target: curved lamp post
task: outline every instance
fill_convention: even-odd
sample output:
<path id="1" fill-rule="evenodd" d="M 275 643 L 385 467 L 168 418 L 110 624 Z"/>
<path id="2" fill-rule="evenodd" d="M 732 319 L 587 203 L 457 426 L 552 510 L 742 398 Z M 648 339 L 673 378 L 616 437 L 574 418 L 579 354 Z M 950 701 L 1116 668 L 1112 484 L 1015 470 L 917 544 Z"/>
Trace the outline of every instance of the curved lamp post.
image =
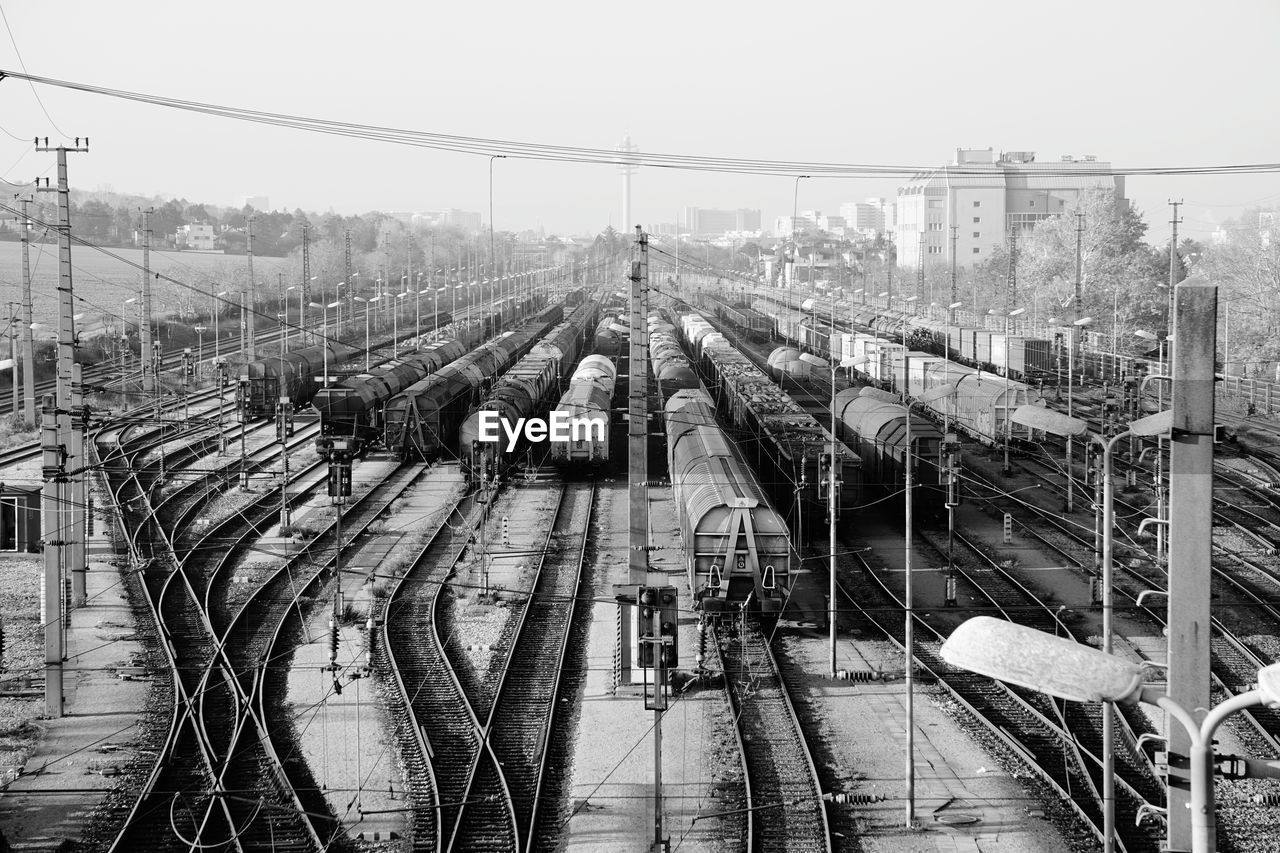
<path id="1" fill-rule="evenodd" d="M 1112 470 L 1112 457 L 1114 449 L 1122 439 L 1132 437 L 1153 437 L 1166 434 L 1172 429 L 1173 410 L 1167 410 L 1129 422 L 1127 429 L 1108 439 L 1088 432 L 1087 422 L 1040 406 L 1023 405 L 1013 412 L 1012 422 L 1060 436 L 1086 436 L 1102 448 L 1102 557 L 1101 600 L 1103 621 L 1102 630 L 1103 652 L 1109 655 L 1112 651 L 1113 633 L 1113 566 L 1114 516 Z M 1114 849 L 1115 802 L 1114 797 L 1114 711 L 1109 705 L 1103 708 L 1103 769 L 1104 849 L 1109 853 Z"/>
<path id="2" fill-rule="evenodd" d="M 959 626 L 941 647 L 941 657 L 954 666 L 1071 701 L 1133 704 L 1141 700 L 1162 708 L 1184 728 L 1190 740 L 1192 847 L 1193 853 L 1210 853 L 1216 846 L 1213 737 L 1219 725 L 1236 712 L 1259 705 L 1280 709 L 1280 662 L 1267 666 L 1257 672 L 1257 687 L 1229 698 L 1207 712 L 1198 724 L 1192 714 L 1158 688 L 1143 685 L 1143 666 L 1088 646 L 996 618 L 975 616 Z M 1280 763 L 1244 759 L 1247 776 L 1280 777 Z"/>
<path id="3" fill-rule="evenodd" d="M 904 624 L 904 674 L 906 749 L 905 779 L 906 791 L 906 827 L 914 826 L 915 786 L 914 761 L 914 611 L 912 548 L 914 469 L 917 457 L 914 451 L 911 424 L 911 408 L 914 403 L 930 403 L 955 396 L 957 387 L 953 382 L 926 390 L 915 399 L 911 398 L 904 384 L 901 402 L 896 394 L 866 387 L 861 393 L 889 403 L 902 405 L 906 411 L 904 445 Z M 833 531 L 831 545 L 831 588 L 829 592 L 831 612 L 832 671 L 835 667 L 834 649 L 835 627 L 835 540 Z M 870 361 L 870 357 L 864 355 L 841 361 L 839 366 L 847 368 L 858 367 Z M 834 397 L 832 403 L 834 420 Z"/>

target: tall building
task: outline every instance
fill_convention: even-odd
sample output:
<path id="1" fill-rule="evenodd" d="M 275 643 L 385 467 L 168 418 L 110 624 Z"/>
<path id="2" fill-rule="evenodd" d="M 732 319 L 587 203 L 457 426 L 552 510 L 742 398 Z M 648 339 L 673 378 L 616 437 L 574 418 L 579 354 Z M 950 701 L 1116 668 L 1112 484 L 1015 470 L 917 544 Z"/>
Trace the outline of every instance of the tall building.
<path id="1" fill-rule="evenodd" d="M 851 202 L 842 204 L 840 208 L 840 215 L 844 218 L 847 228 L 857 231 L 867 236 L 872 237 L 886 229 L 886 201 L 882 198 L 868 198 L 861 202 Z"/>
<path id="2" fill-rule="evenodd" d="M 440 218 L 440 223 L 445 226 L 458 228 L 471 233 L 482 231 L 482 215 L 477 212 L 470 212 L 457 209 L 450 209 L 441 213 Z"/>
<path id="3" fill-rule="evenodd" d="M 1084 191 L 1098 187 L 1113 191 L 1118 202 L 1124 199 L 1124 178 L 1109 174 L 1111 165 L 1090 155 L 1077 158 L 1066 155 L 1056 162 L 1036 163 L 1034 152 L 1003 152 L 997 157 L 991 149 L 957 149 L 954 163 L 917 175 L 898 189 L 893 215 L 898 264 L 913 269 L 922 257 L 926 267 L 951 262 L 951 227 L 956 226 L 955 260 L 962 266 L 987 260 L 995 248 L 1005 243 L 1011 229 L 1030 230 L 1039 221 L 1062 214 Z"/>
<path id="4" fill-rule="evenodd" d="M 683 231 L 694 236 L 715 236 L 730 232 L 760 231 L 761 210 L 738 209 L 734 210 L 706 209 L 686 206 L 684 213 Z"/>
<path id="5" fill-rule="evenodd" d="M 248 206 L 259 212 L 266 212 L 270 210 L 269 196 L 247 196 L 242 198 L 241 208 Z"/>

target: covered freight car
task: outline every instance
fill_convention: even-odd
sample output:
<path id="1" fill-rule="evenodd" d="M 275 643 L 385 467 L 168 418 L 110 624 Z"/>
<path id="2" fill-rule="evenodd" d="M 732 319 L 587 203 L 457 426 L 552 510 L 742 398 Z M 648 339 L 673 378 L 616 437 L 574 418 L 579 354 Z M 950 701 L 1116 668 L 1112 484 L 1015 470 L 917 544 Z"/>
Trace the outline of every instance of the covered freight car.
<path id="1" fill-rule="evenodd" d="M 596 469 L 608 462 L 609 456 L 612 399 L 616 382 L 617 370 L 613 361 L 600 354 L 593 354 L 583 359 L 571 377 L 568 387 L 554 410 L 570 421 L 589 425 L 582 433 L 574 433 L 568 442 L 555 442 L 550 445 L 550 455 L 553 462 L 565 466 L 589 466 Z"/>
<path id="2" fill-rule="evenodd" d="M 726 612 L 748 605 L 776 618 L 789 593 L 791 552 L 785 520 L 771 507 L 760 485 L 723 430 L 716 425 L 714 404 L 704 390 L 690 390 L 674 393 L 663 408 L 668 439 L 668 462 L 677 514 L 686 551 L 688 580 L 697 607 L 710 612 Z"/>

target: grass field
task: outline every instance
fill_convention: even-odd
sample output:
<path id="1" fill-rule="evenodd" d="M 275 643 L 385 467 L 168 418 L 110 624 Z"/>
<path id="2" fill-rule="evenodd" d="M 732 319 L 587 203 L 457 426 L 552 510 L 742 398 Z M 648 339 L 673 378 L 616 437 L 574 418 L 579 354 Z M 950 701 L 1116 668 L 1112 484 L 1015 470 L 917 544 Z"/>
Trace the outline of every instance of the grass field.
<path id="1" fill-rule="evenodd" d="M 115 316 L 126 310 L 131 322 L 138 322 L 138 302 L 122 307 L 122 301 L 137 296 L 141 287 L 142 250 L 138 249 L 111 249 L 104 251 L 72 245 L 73 288 L 77 312 L 86 315 L 76 324 L 87 331 L 102 325 L 104 315 L 109 315 L 108 324 L 115 325 Z M 194 310 L 207 314 L 210 304 L 208 293 L 231 289 L 235 294 L 248 279 L 247 257 L 240 255 L 223 255 L 153 250 L 150 254 L 151 271 L 190 286 L 185 288 L 169 281 L 153 279 L 152 298 L 156 316 Z M 56 243 L 30 244 L 34 321 L 40 323 L 56 325 L 59 255 Z M 21 299 L 22 267 L 21 243 L 0 241 L 0 324 L 7 321 L 7 301 L 14 301 L 16 312 Z M 288 273 L 295 263 L 286 258 L 254 257 L 255 291 L 275 293 L 278 272 Z"/>

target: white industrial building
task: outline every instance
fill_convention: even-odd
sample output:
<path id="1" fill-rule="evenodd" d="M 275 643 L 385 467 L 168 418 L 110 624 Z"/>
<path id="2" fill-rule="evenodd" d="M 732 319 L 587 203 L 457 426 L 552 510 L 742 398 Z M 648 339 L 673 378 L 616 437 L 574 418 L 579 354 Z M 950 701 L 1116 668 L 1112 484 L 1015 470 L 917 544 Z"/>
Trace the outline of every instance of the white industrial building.
<path id="1" fill-rule="evenodd" d="M 958 266 L 984 262 L 996 247 L 1006 243 L 1011 230 L 1027 231 L 1041 220 L 1064 213 L 1084 191 L 1099 187 L 1114 191 L 1118 201 L 1124 199 L 1124 178 L 1110 174 L 1110 164 L 1090 156 L 1078 157 L 1064 156 L 1059 161 L 1036 162 L 1034 152 L 1004 152 L 997 155 L 990 149 L 957 149 L 954 163 L 918 175 L 899 188 L 893 210 L 893 230 L 899 266 L 915 269 L 921 256 L 926 267 L 951 263 L 953 225 L 955 229 L 955 253 Z"/>

